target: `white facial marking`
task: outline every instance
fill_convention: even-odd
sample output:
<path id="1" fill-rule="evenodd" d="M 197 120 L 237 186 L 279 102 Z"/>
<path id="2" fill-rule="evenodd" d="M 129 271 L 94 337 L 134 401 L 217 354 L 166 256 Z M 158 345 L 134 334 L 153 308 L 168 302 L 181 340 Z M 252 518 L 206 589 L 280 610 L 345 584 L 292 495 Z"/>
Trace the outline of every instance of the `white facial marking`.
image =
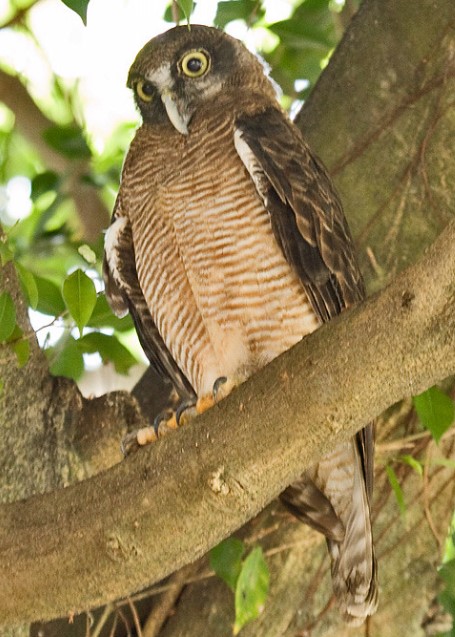
<path id="1" fill-rule="evenodd" d="M 171 88 L 172 84 L 171 68 L 169 64 L 164 64 L 158 68 L 149 74 L 148 73 L 147 79 L 155 85 L 158 89 L 160 93 L 165 90 L 169 90 Z"/>

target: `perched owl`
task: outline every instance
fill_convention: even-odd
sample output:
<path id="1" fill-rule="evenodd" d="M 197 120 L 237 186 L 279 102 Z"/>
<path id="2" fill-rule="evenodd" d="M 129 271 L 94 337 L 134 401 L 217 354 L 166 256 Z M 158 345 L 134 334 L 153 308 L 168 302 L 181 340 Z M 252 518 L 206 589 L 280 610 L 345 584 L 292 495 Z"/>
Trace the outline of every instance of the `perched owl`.
<path id="1" fill-rule="evenodd" d="M 214 28 L 194 25 L 174 28 L 146 43 L 131 67 L 128 80 L 143 119 L 127 155 L 111 225 L 106 235 L 104 271 L 108 299 L 118 316 L 130 311 L 143 347 L 152 365 L 173 382 L 184 406 L 212 404 L 214 388 L 235 386 L 326 321 L 365 297 L 362 279 L 355 259 L 352 239 L 338 198 L 326 170 L 309 149 L 300 132 L 279 105 L 275 90 L 259 60 L 235 39 Z M 373 475 L 373 433 L 370 425 L 321 461 L 281 494 L 284 502 L 296 516 L 325 535 L 331 557 L 334 590 L 345 620 L 360 625 L 377 607 L 376 566 L 372 541 L 369 504 Z"/>

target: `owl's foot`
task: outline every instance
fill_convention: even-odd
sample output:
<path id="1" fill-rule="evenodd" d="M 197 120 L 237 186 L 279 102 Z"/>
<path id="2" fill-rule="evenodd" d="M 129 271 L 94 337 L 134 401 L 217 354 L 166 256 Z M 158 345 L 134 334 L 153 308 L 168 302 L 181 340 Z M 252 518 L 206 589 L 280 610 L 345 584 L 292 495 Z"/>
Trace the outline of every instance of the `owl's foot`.
<path id="1" fill-rule="evenodd" d="M 225 377 L 220 377 L 215 382 L 211 393 L 207 395 L 202 396 L 195 401 L 183 401 L 175 412 L 168 410 L 163 411 L 155 418 L 153 426 L 145 427 L 126 435 L 122 442 L 121 447 L 122 453 L 126 456 L 143 446 L 153 443 L 158 439 L 166 435 L 176 429 L 187 424 L 197 416 L 203 413 L 229 394 L 236 385 L 235 382 Z"/>
<path id="2" fill-rule="evenodd" d="M 158 438 L 175 429 L 178 427 L 176 415 L 172 410 L 164 410 L 158 414 L 154 420 L 153 426 L 144 427 L 129 433 L 123 438 L 121 445 L 121 450 L 124 456 L 126 456 L 136 451 L 141 447 L 155 442 Z"/>
<path id="3" fill-rule="evenodd" d="M 211 393 L 198 398 L 194 406 L 194 415 L 198 415 L 203 413 L 228 395 L 236 385 L 234 381 L 223 376 L 217 379 L 214 384 Z"/>

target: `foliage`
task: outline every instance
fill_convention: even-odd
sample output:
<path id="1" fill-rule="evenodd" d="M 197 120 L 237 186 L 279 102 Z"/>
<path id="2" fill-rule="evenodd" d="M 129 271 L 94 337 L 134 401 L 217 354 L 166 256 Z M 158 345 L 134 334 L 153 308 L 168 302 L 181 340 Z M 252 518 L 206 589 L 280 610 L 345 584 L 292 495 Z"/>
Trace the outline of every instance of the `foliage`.
<path id="1" fill-rule="evenodd" d="M 388 478 L 396 499 L 397 503 L 401 513 L 404 514 L 406 510 L 406 508 L 403 491 L 395 471 L 391 465 L 386 466 L 386 471 Z"/>
<path id="2" fill-rule="evenodd" d="M 73 318 L 79 330 L 80 336 L 82 336 L 83 329 L 87 324 L 91 316 L 96 303 L 96 291 L 93 282 L 81 269 L 77 269 L 64 280 L 62 293 L 66 306 L 70 314 Z"/>
<path id="3" fill-rule="evenodd" d="M 417 413 L 422 423 L 431 433 L 436 442 L 439 442 L 442 436 L 450 427 L 453 423 L 455 416 L 455 409 L 454 404 L 450 397 L 448 396 L 436 386 L 430 388 L 421 394 L 413 397 L 413 403 Z"/>
<path id="4" fill-rule="evenodd" d="M 62 2 L 78 14 L 81 18 L 84 24 L 88 23 L 87 22 L 87 12 L 89 0 L 62 0 Z"/>
<path id="5" fill-rule="evenodd" d="M 215 572 L 229 587 L 233 591 L 235 598 L 235 622 L 233 631 L 235 635 L 248 623 L 258 617 L 262 610 L 267 597 L 270 577 L 267 565 L 260 547 L 253 548 L 246 558 L 242 559 L 245 549 L 243 542 L 233 537 L 224 541 L 212 550 L 210 554 L 210 564 Z"/>
<path id="6" fill-rule="evenodd" d="M 5 292 L 0 295 L 0 341 L 4 342 L 10 337 L 14 330 L 16 322 L 16 314 L 14 304 L 10 294 Z"/>
<path id="7" fill-rule="evenodd" d="M 445 552 L 443 563 L 439 570 L 439 575 L 444 583 L 444 587 L 438 598 L 440 603 L 452 618 L 455 618 L 455 514 L 454 514 L 446 543 Z M 440 637 L 455 637 L 455 625 L 452 625 L 452 629 Z"/>
<path id="8" fill-rule="evenodd" d="M 437 386 L 433 386 L 420 394 L 412 398 L 414 407 L 417 415 L 423 427 L 429 431 L 437 444 L 442 436 L 454 423 L 455 415 L 455 404 L 451 397 L 444 392 Z M 385 466 L 388 479 L 395 496 L 399 509 L 403 515 L 406 511 L 405 497 L 396 473 L 391 464 Z M 423 464 L 416 458 L 408 454 L 399 456 L 398 461 L 409 466 L 421 477 L 423 477 Z M 441 459 L 432 462 L 443 464 L 447 464 L 452 462 L 449 460 Z"/>

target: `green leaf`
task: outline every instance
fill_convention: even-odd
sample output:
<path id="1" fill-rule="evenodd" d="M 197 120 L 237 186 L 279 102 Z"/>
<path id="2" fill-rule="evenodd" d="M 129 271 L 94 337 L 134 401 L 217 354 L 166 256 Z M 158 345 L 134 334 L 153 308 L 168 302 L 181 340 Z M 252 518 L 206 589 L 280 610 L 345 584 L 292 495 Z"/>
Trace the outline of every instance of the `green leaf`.
<path id="1" fill-rule="evenodd" d="M 446 458 L 431 458 L 428 462 L 429 465 L 442 466 L 447 467 L 453 469 L 455 469 L 455 460 L 453 460 Z"/>
<path id="2" fill-rule="evenodd" d="M 16 323 L 16 312 L 13 300 L 11 296 L 7 291 L 0 294 L 0 342 L 4 342 L 8 340 L 13 333 Z"/>
<path id="3" fill-rule="evenodd" d="M 37 286 L 38 294 L 38 304 L 37 302 L 36 310 L 44 314 L 55 316 L 59 316 L 63 314 L 66 308 L 62 295 L 58 287 L 51 281 L 45 278 L 41 277 L 35 275 L 35 282 Z"/>
<path id="4" fill-rule="evenodd" d="M 194 1 L 192 0 L 177 0 L 178 4 L 184 15 L 189 25 L 190 17 L 194 9 Z"/>
<path id="5" fill-rule="evenodd" d="M 0 238 L 0 262 L 3 267 L 9 262 L 13 260 L 14 256 L 13 252 L 6 241 L 6 238 Z"/>
<path id="6" fill-rule="evenodd" d="M 439 574 L 446 584 L 446 591 L 453 597 L 455 597 L 455 559 L 447 562 L 443 564 L 439 570 Z"/>
<path id="7" fill-rule="evenodd" d="M 164 21 L 171 23 L 175 23 L 175 14 L 174 16 L 175 10 L 173 9 L 173 5 L 172 0 L 169 5 L 166 8 L 163 17 Z M 177 4 L 177 21 L 179 22 L 184 19 L 184 16 L 182 11 L 180 7 Z"/>
<path id="8" fill-rule="evenodd" d="M 421 463 L 416 459 L 413 456 L 405 454 L 407 455 L 400 456 L 400 460 L 406 464 L 408 464 L 418 475 L 422 477 L 423 475 L 423 467 Z"/>
<path id="9" fill-rule="evenodd" d="M 11 335 L 8 340 L 9 343 L 16 355 L 17 361 L 20 368 L 24 366 L 28 362 L 30 354 L 30 345 L 29 340 L 23 337 L 23 331 L 16 323 L 16 325 Z"/>
<path id="10" fill-rule="evenodd" d="M 189 18 L 195 8 L 197 3 L 192 0 L 178 0 L 174 6 L 172 0 L 166 8 L 164 14 L 163 19 L 167 22 L 173 23 L 178 22 L 178 23 L 185 19 L 189 23 Z"/>
<path id="11" fill-rule="evenodd" d="M 221 579 L 235 592 L 236 584 L 242 567 L 242 563 L 241 559 L 245 549 L 243 542 L 236 538 L 232 537 L 225 540 L 215 547 L 210 552 L 210 566 Z"/>
<path id="12" fill-rule="evenodd" d="M 26 365 L 30 357 L 30 344 L 28 339 L 21 339 L 14 343 L 13 348 L 15 352 L 19 368 L 21 368 Z"/>
<path id="13" fill-rule="evenodd" d="M 55 376 L 62 376 L 76 380 L 80 378 L 84 370 L 83 356 L 77 341 L 72 336 L 68 336 L 58 343 L 56 347 L 50 348 L 46 352 L 47 356 L 52 360 L 50 367 L 50 372 Z"/>
<path id="14" fill-rule="evenodd" d="M 62 292 L 64 301 L 69 312 L 75 321 L 81 335 L 83 329 L 88 322 L 95 306 L 97 297 L 95 287 L 93 282 L 82 270 L 78 269 L 65 279 Z"/>
<path id="15" fill-rule="evenodd" d="M 389 464 L 386 468 L 386 472 L 391 486 L 396 498 L 401 514 L 405 514 L 406 510 L 406 506 L 402 489 L 395 472 L 393 468 Z"/>
<path id="16" fill-rule="evenodd" d="M 238 634 L 244 625 L 252 620 L 257 618 L 262 611 L 267 597 L 270 577 L 268 568 L 264 558 L 261 547 L 256 547 L 250 553 L 243 563 L 237 582 L 235 594 L 235 614 L 234 635 Z"/>
<path id="17" fill-rule="evenodd" d="M 112 311 L 106 299 L 105 295 L 100 294 L 97 298 L 97 301 L 91 317 L 86 327 L 102 328 L 103 327 L 112 327 L 117 331 L 122 332 L 133 329 L 133 324 L 130 314 L 122 318 L 117 317 Z"/>
<path id="18" fill-rule="evenodd" d="M 455 415 L 454 403 L 450 397 L 440 390 L 436 385 L 421 394 L 413 397 L 413 403 L 417 413 L 422 423 L 431 433 L 437 443 L 442 436 L 450 427 L 454 421 Z"/>
<path id="19" fill-rule="evenodd" d="M 226 0 L 224 1 L 218 2 L 216 15 L 213 23 L 220 28 L 224 29 L 227 24 L 235 20 L 243 20 L 249 25 L 253 25 L 266 14 L 259 0 L 245 0 L 241 1 L 237 0 Z"/>
<path id="20" fill-rule="evenodd" d="M 63 3 L 75 12 L 80 16 L 85 26 L 87 25 L 87 11 L 89 0 L 62 0 Z"/>
<path id="21" fill-rule="evenodd" d="M 61 126 L 54 125 L 43 132 L 43 136 L 45 140 L 49 145 L 60 153 L 72 159 L 89 159 L 91 156 L 91 152 L 85 140 L 79 127 L 75 125 Z"/>
<path id="22" fill-rule="evenodd" d="M 15 264 L 22 288 L 27 298 L 29 304 L 32 309 L 36 309 L 38 304 L 38 299 L 39 297 L 37 284 L 34 275 L 26 268 L 17 261 Z"/>
<path id="23" fill-rule="evenodd" d="M 31 183 L 31 197 L 32 201 L 36 201 L 40 196 L 50 191 L 56 191 L 60 180 L 58 175 L 54 172 L 50 171 L 46 171 L 35 176 Z"/>
<path id="24" fill-rule="evenodd" d="M 113 335 L 108 335 L 98 332 L 92 332 L 85 335 L 78 340 L 80 350 L 85 353 L 99 353 L 103 362 L 110 361 L 114 364 L 116 371 L 121 374 L 126 374 L 132 366 L 137 362 L 135 358 L 127 348 Z"/>

